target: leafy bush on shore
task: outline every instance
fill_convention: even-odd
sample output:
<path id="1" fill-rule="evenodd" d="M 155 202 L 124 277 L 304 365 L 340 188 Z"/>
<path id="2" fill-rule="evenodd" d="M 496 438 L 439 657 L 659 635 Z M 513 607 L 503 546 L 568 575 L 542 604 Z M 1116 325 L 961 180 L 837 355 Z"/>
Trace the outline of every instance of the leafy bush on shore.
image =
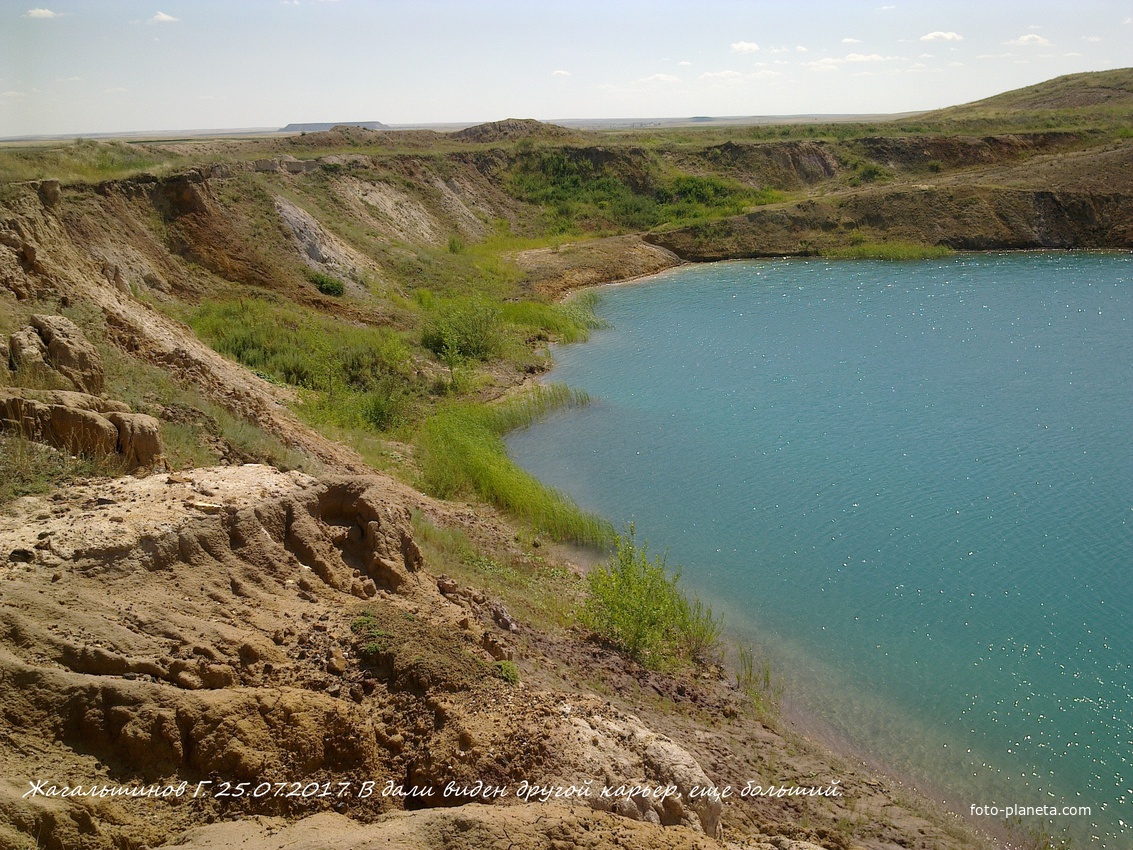
<path id="1" fill-rule="evenodd" d="M 422 345 L 447 363 L 450 359 L 457 358 L 486 361 L 500 353 L 501 343 L 502 317 L 500 307 L 485 299 L 474 297 L 460 297 L 440 302 L 431 312 L 425 321 L 422 333 Z"/>
<path id="2" fill-rule="evenodd" d="M 609 563 L 592 569 L 588 574 L 589 597 L 582 611 L 582 621 L 601 637 L 644 665 L 657 668 L 710 660 L 719 650 L 722 620 L 697 598 L 689 599 L 679 588 L 680 572 L 669 572 L 664 555 L 650 558 L 647 544 L 637 545 L 634 527 L 631 523 L 626 534 L 616 537 L 616 553 Z"/>

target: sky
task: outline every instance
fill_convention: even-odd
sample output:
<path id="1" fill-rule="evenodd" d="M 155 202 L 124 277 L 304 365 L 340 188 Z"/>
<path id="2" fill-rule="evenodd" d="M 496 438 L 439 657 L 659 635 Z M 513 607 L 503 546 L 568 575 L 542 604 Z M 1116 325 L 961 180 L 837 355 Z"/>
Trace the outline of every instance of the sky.
<path id="1" fill-rule="evenodd" d="M 279 127 L 292 122 L 381 121 L 387 124 L 468 123 L 515 118 L 556 119 L 886 113 L 926 110 L 967 102 L 1071 73 L 1133 66 L 1133 0 L 634 0 L 48 0 L 0 0 L 0 137 L 203 129 Z"/>

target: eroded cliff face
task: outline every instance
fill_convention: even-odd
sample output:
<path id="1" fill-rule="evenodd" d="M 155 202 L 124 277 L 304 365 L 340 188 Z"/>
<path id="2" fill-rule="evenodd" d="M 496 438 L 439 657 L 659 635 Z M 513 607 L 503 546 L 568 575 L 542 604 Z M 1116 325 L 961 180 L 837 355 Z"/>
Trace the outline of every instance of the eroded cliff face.
<path id="1" fill-rule="evenodd" d="M 1001 250 L 1133 248 L 1133 193 L 1118 192 L 1056 191 L 958 186 L 942 187 L 925 185 L 852 194 L 759 210 L 743 216 L 694 227 L 648 234 L 645 239 L 691 262 L 754 257 L 808 255 L 851 245 L 862 239 L 879 242 L 895 240 L 967 250 Z"/>
<path id="2" fill-rule="evenodd" d="M 48 847 L 138 846 L 160 842 L 175 828 L 246 813 L 281 815 L 333 810 L 366 820 L 396 808 L 452 807 L 479 798 L 443 792 L 449 783 L 470 788 L 478 781 L 512 788 L 525 778 L 577 786 L 623 776 L 627 782 L 673 785 L 684 793 L 662 805 L 615 795 L 597 808 L 629 806 L 634 817 L 710 835 L 716 831 L 721 803 L 688 798 L 692 786 L 710 784 L 696 760 L 678 745 L 602 701 L 516 687 L 499 676 L 495 656 L 511 655 L 513 643 L 494 603 L 430 575 L 413 537 L 403 496 L 380 479 L 318 479 L 261 466 L 249 465 L 92 483 L 52 498 L 22 500 L 0 523 L 0 548 L 9 556 L 0 571 L 0 700 L 6 741 L 0 790 L 0 842 L 38 835 Z M 204 782 L 253 783 L 346 784 L 352 791 L 320 799 L 267 795 L 255 800 L 209 795 L 128 802 L 23 795 L 41 779 L 49 785 Z M 363 782 L 398 785 L 413 793 L 408 799 L 362 793 Z"/>
<path id="3" fill-rule="evenodd" d="M 646 240 L 691 261 L 814 254 L 864 241 L 882 242 L 896 240 L 968 250 L 1133 249 L 1133 145 L 1127 143 L 1061 155 L 1047 152 L 1069 142 L 1060 134 L 1042 144 L 1009 144 L 1011 139 L 945 144 L 940 140 L 864 140 L 861 144 L 896 167 L 915 167 L 933 157 L 951 155 L 961 168 L 938 176 L 929 172 L 883 185 L 842 190 L 799 202 L 773 205 L 721 221 L 646 234 Z"/>

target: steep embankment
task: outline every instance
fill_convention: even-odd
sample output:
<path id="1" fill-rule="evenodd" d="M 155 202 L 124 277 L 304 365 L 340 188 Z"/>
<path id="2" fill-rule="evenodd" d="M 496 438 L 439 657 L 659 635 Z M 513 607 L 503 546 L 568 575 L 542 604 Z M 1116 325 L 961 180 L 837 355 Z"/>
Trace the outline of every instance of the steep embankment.
<path id="1" fill-rule="evenodd" d="M 902 176 L 884 185 L 848 188 L 803 201 L 762 208 L 747 214 L 700 225 L 652 232 L 645 238 L 687 260 L 702 261 L 747 257 L 814 254 L 863 242 L 901 241 L 971 250 L 1133 248 L 1133 143 L 1125 142 L 1077 150 L 1073 134 L 1045 134 L 1036 139 L 1013 137 L 975 140 L 953 139 L 867 139 L 857 143 L 876 162 Z"/>

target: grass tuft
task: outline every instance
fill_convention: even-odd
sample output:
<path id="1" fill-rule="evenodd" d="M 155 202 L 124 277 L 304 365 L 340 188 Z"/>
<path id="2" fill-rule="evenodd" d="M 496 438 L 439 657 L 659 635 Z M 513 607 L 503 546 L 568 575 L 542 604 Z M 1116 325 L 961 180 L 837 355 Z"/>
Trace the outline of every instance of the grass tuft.
<path id="1" fill-rule="evenodd" d="M 753 650 L 747 646 L 739 646 L 738 653 L 737 686 L 750 700 L 757 716 L 761 721 L 770 726 L 776 725 L 780 719 L 783 685 L 774 678 L 769 662 L 765 659 L 760 660 L 758 664 Z"/>

